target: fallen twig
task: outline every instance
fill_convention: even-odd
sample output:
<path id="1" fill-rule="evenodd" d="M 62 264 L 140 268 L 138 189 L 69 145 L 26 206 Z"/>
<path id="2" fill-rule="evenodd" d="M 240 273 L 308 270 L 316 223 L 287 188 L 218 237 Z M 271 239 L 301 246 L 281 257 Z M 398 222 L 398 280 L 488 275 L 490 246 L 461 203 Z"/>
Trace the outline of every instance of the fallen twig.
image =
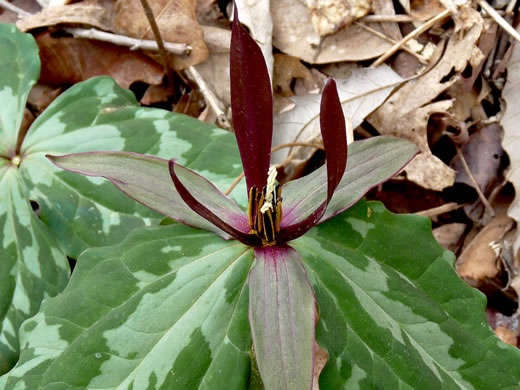
<path id="1" fill-rule="evenodd" d="M 173 71 L 169 63 L 168 53 L 165 49 L 161 35 L 151 8 L 147 0 L 141 0 L 141 3 L 151 28 L 159 49 L 162 59 L 165 73 L 167 77 L 167 84 L 173 87 Z"/>
<path id="2" fill-rule="evenodd" d="M 312 147 L 317 149 L 324 150 L 324 147 L 321 145 L 312 143 L 300 142 L 294 142 L 292 143 L 288 143 L 279 145 L 271 149 L 271 152 L 274 152 L 283 148 L 291 147 L 296 146 L 301 146 Z M 238 184 L 244 177 L 245 175 L 243 171 L 233 182 L 230 186 L 224 193 L 224 194 L 229 195 L 229 194 Z M 284 164 L 280 164 L 281 167 Z"/>
<path id="3" fill-rule="evenodd" d="M 436 216 L 459 209 L 466 206 L 468 204 L 459 204 L 454 202 L 450 202 L 443 205 L 424 210 L 416 212 L 414 214 L 423 216 L 431 218 L 435 216 Z"/>
<path id="4" fill-rule="evenodd" d="M 481 190 L 479 185 L 473 175 L 465 159 L 463 154 L 458 146 L 456 146 L 457 155 L 460 159 L 462 164 L 476 191 L 481 201 L 492 218 L 495 216 L 495 212 L 487 199 Z"/>
<path id="5" fill-rule="evenodd" d="M 395 44 L 397 44 L 395 40 L 376 30 L 370 27 L 363 23 L 357 22 L 355 22 L 355 24 L 373 34 L 385 40 L 390 43 Z M 416 57 L 422 64 L 426 64 L 428 62 L 426 58 L 420 54 L 417 53 L 405 45 L 401 48 L 408 53 Z"/>
<path id="6" fill-rule="evenodd" d="M 450 10 L 445 10 L 429 20 L 417 28 L 407 35 L 393 46 L 385 53 L 375 61 L 371 65 L 370 67 L 377 67 L 398 51 L 402 47 L 410 40 L 418 36 L 429 29 L 439 21 L 450 15 Z"/>
<path id="7" fill-rule="evenodd" d="M 64 31 L 78 38 L 94 39 L 96 40 L 113 43 L 122 46 L 128 47 L 132 50 L 147 50 L 158 51 L 159 49 L 157 44 L 155 41 L 138 39 L 106 32 L 95 29 L 72 28 L 66 27 Z M 192 48 L 185 43 L 178 43 L 164 42 L 164 46 L 165 50 L 173 54 L 180 55 L 188 55 Z"/>
<path id="8" fill-rule="evenodd" d="M 200 74 L 194 66 L 189 66 L 186 70 L 191 79 L 197 84 L 208 105 L 213 109 L 217 116 L 217 123 L 222 127 L 226 129 L 230 129 L 231 127 L 227 117 L 221 107 L 224 107 L 223 103 L 221 103 Z"/>
<path id="9" fill-rule="evenodd" d="M 3 8 L 15 13 L 21 18 L 26 17 L 31 15 L 32 14 L 10 3 L 5 0 L 0 0 L 0 6 Z"/>
<path id="10" fill-rule="evenodd" d="M 495 9 L 484 0 L 477 0 L 477 2 L 486 13 L 510 35 L 515 39 L 520 42 L 520 35 Z"/>

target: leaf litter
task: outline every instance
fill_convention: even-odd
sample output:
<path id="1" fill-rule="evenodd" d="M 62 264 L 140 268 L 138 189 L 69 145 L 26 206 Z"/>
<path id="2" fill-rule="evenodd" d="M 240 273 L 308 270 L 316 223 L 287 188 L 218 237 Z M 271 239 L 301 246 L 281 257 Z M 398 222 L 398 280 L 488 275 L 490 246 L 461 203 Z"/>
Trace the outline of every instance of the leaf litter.
<path id="1" fill-rule="evenodd" d="M 243 21 L 262 49 L 272 77 L 275 106 L 274 160 L 286 181 L 309 172 L 323 164 L 322 142 L 316 120 L 321 90 L 327 77 L 335 76 L 344 113 L 352 122 L 355 140 L 382 134 L 393 135 L 407 139 L 418 145 L 422 152 L 399 176 L 369 192 L 369 199 L 383 199 L 391 210 L 426 215 L 432 220 L 436 240 L 457 254 L 457 271 L 468 283 L 484 292 L 488 298 L 488 320 L 502 340 L 518 346 L 518 298 L 520 290 L 520 198 L 514 192 L 520 190 L 519 129 L 520 51 L 514 37 L 504 29 L 504 22 L 515 28 L 519 9 L 514 2 L 495 5 L 497 14 L 484 10 L 482 4 L 431 0 L 417 1 L 311 0 L 281 0 L 276 2 L 243 0 L 237 2 Z M 168 64 L 163 63 L 140 1 L 135 0 L 62 2 L 10 1 L 14 8 L 0 2 L 0 21 L 12 23 L 37 37 L 43 63 L 41 80 L 30 97 L 26 121 L 32 121 L 60 92 L 80 81 L 99 74 L 112 75 L 121 86 L 132 89 L 143 104 L 170 109 L 218 124 L 219 113 L 230 120 L 229 65 L 229 46 L 232 9 L 230 2 L 211 0 L 148 0 L 164 42 L 181 45 L 177 54 L 168 53 Z M 94 30 L 111 34 L 113 42 L 77 38 L 70 29 Z M 150 44 L 153 50 L 120 44 L 119 36 Z M 175 71 L 172 81 L 164 77 L 164 66 Z M 204 86 L 191 76 L 193 68 L 204 82 Z M 385 63 L 372 69 L 371 64 Z"/>

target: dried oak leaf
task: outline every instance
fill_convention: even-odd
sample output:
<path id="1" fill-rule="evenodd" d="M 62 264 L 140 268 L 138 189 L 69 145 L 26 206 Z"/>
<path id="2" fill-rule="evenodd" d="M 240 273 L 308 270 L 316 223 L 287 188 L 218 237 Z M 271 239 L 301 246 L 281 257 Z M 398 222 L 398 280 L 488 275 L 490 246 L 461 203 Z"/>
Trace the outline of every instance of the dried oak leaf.
<path id="1" fill-rule="evenodd" d="M 112 26 L 111 13 L 104 7 L 96 4 L 86 3 L 75 4 L 60 6 L 53 6 L 45 8 L 40 12 L 22 19 L 15 24 L 20 30 L 24 32 L 38 28 L 52 26 L 60 24 L 65 24 L 84 25 L 94 27 L 103 30 L 110 31 Z"/>
<path id="2" fill-rule="evenodd" d="M 462 278 L 469 279 L 477 282 L 494 278 L 500 270 L 500 266 L 496 263 L 499 255 L 494 248 L 494 244 L 503 240 L 505 235 L 514 225 L 514 221 L 510 218 L 506 216 L 499 216 L 494 219 L 480 231 L 463 251 L 456 263 L 457 271 Z"/>
<path id="3" fill-rule="evenodd" d="M 229 55 L 229 51 L 231 35 L 231 30 L 208 26 L 203 26 L 204 35 L 209 51 L 209 56 L 207 60 L 197 65 L 196 69 L 202 76 L 216 95 L 226 106 L 230 106 L 230 100 Z"/>
<path id="4" fill-rule="evenodd" d="M 185 56 L 169 54 L 170 64 L 174 70 L 180 70 L 204 61 L 208 56 L 208 50 L 204 42 L 202 30 L 196 19 L 194 0 L 148 0 L 152 10 L 163 40 L 168 42 L 179 43 L 186 43 L 192 47 L 191 52 Z M 140 39 L 155 40 L 140 0 L 118 0 L 114 8 L 115 15 L 113 26 L 116 33 Z M 153 57 L 159 58 L 157 53 L 148 53 Z"/>
<path id="5" fill-rule="evenodd" d="M 312 24 L 316 32 L 321 36 L 325 36 L 334 33 L 344 26 L 351 24 L 355 20 L 367 15 L 371 9 L 371 1 L 367 0 L 304 0 L 310 12 Z"/>
<path id="6" fill-rule="evenodd" d="M 163 69 L 159 64 L 140 52 L 132 51 L 127 48 L 108 43 L 93 40 L 70 38 L 53 38 L 49 32 L 42 32 L 35 37 L 39 47 L 42 66 L 40 82 L 45 84 L 56 85 L 76 83 L 98 75 L 110 75 L 124 88 L 128 88 L 134 81 L 142 81 L 148 84 L 154 85 L 162 83 Z"/>
<path id="7" fill-rule="evenodd" d="M 373 114 L 367 119 L 381 134 L 394 135 L 407 139 L 419 146 L 422 152 L 406 168 L 407 178 L 425 188 L 439 191 L 452 185 L 455 178 L 455 172 L 434 155 L 429 148 L 427 138 L 427 125 L 429 117 L 434 113 L 449 113 L 453 106 L 453 99 L 431 102 L 460 79 L 460 74 L 467 64 L 475 65 L 481 61 L 483 55 L 475 45 L 482 31 L 482 18 L 480 23 L 475 25 L 467 31 L 462 38 L 460 33 L 453 36 L 449 43 L 444 56 L 433 70 L 416 80 L 404 86 Z"/>
<path id="8" fill-rule="evenodd" d="M 520 129 L 519 125 L 520 121 L 520 106 L 518 103 L 520 100 L 520 47 L 516 45 L 507 67 L 508 72 L 507 81 L 504 88 L 502 96 L 506 103 L 506 107 L 504 115 L 502 119 L 502 126 L 504 130 L 503 147 L 509 156 L 510 162 L 510 169 L 508 175 L 508 180 L 513 183 L 516 193 L 515 198 L 508 211 L 508 215 L 518 223 L 520 220 L 520 198 L 519 194 L 520 190 Z M 520 247 L 520 231 L 518 228 L 514 243 L 514 253 L 516 254 Z M 520 31 L 519 27 L 516 31 Z"/>
<path id="9" fill-rule="evenodd" d="M 275 6 L 271 8 L 273 23 L 273 45 L 283 52 L 292 56 L 297 57 L 309 63 L 318 64 L 345 61 L 359 61 L 374 58 L 386 52 L 393 44 L 356 25 L 349 25 L 326 37 L 322 37 L 314 28 L 311 20 L 312 16 L 308 7 L 302 2 L 298 0 L 279 0 Z M 379 32 L 383 31 L 379 24 L 368 24 Z"/>
<path id="10" fill-rule="evenodd" d="M 298 58 L 281 53 L 276 53 L 274 56 L 274 73 L 273 82 L 274 90 L 281 95 L 287 97 L 294 95 L 294 94 L 291 88 L 291 84 L 295 78 L 312 79 L 311 72 L 302 64 Z"/>

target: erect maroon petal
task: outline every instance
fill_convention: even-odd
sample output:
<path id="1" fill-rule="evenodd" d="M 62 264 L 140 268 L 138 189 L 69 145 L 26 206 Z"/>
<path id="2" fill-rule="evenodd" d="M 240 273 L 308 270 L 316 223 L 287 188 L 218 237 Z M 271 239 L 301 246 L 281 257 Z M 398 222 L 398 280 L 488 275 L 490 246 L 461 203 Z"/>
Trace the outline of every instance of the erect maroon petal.
<path id="1" fill-rule="evenodd" d="M 328 184 L 327 197 L 327 203 L 329 202 L 344 173 L 347 162 L 347 145 L 345 120 L 335 81 L 331 78 L 325 85 L 322 96 L 320 110 L 320 123 L 325 152 L 326 156 Z"/>
<path id="2" fill-rule="evenodd" d="M 168 165 L 170 174 L 176 189 L 183 200 L 193 211 L 236 239 L 248 245 L 254 246 L 261 245 L 261 240 L 254 234 L 244 233 L 244 223 L 242 223 L 242 218 L 236 221 L 236 226 L 226 222 L 214 212 L 197 200 L 181 181 L 176 171 L 175 166 L 180 168 L 182 167 L 175 163 L 175 159 L 171 159 Z M 226 209 L 219 209 L 219 202 L 217 201 L 213 203 L 213 209 L 222 213 L 222 218 L 226 213 Z M 200 188 L 198 189 L 203 191 L 205 190 Z M 201 179 L 206 180 L 201 177 Z"/>
<path id="3" fill-rule="evenodd" d="M 326 157 L 327 181 L 327 196 L 315 210 L 303 220 L 295 224 L 284 227 L 282 222 L 279 237 L 282 242 L 290 241 L 299 237 L 309 230 L 319 222 L 326 210 L 327 206 L 345 171 L 347 160 L 347 145 L 345 119 L 337 91 L 335 80 L 331 79 L 325 85 L 322 96 L 320 110 L 320 124 Z M 301 196 L 305 196 L 306 188 L 301 188 Z"/>
<path id="4" fill-rule="evenodd" d="M 234 9 L 235 14 L 233 23 L 231 40 L 230 57 L 231 102 L 233 123 L 243 165 L 248 191 L 250 187 L 255 186 L 261 190 L 266 183 L 270 160 L 273 125 L 273 109 L 271 85 L 265 60 L 259 47 L 239 21 L 236 5 Z"/>

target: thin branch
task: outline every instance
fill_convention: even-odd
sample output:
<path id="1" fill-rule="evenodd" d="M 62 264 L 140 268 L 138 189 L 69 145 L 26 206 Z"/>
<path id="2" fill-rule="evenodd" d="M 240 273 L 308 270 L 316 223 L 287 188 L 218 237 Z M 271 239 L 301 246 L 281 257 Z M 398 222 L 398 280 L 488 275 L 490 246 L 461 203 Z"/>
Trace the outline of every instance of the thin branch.
<path id="1" fill-rule="evenodd" d="M 372 63 L 370 67 L 377 67 L 385 61 L 394 54 L 403 46 L 410 40 L 418 36 L 429 29 L 438 22 L 450 15 L 450 10 L 445 10 L 417 28 L 407 35 L 393 46 L 384 54 Z"/>
<path id="2" fill-rule="evenodd" d="M 151 8 L 147 0 L 141 0 L 141 3 L 153 33 L 159 49 L 163 62 L 164 69 L 167 76 L 167 83 L 173 87 L 173 72 L 169 64 L 169 60 L 168 55 L 165 49 L 162 38 Z"/>
<path id="3" fill-rule="evenodd" d="M 516 4 L 516 0 L 510 0 L 506 8 L 505 13 L 506 15 L 513 16 L 514 10 Z"/>
<path id="4" fill-rule="evenodd" d="M 446 204 L 417 212 L 413 214 L 420 215 L 431 218 L 435 216 L 436 216 L 459 209 L 466 206 L 468 204 L 458 204 L 454 202 L 451 202 Z"/>
<path id="5" fill-rule="evenodd" d="M 456 146 L 457 155 L 460 159 L 465 170 L 472 183 L 474 188 L 477 192 L 479 198 L 484 205 L 489 214 L 493 217 L 495 216 L 495 212 L 489 202 L 485 196 L 482 192 L 479 185 L 473 175 L 465 159 L 463 154 L 458 146 Z"/>
<path id="6" fill-rule="evenodd" d="M 352 123 L 350 119 L 349 118 L 345 118 L 346 126 L 346 131 L 347 145 L 349 145 L 354 142 L 354 131 Z"/>
<path id="7" fill-rule="evenodd" d="M 296 146 L 311 147 L 322 150 L 325 148 L 321 145 L 308 142 L 290 142 L 292 143 L 281 144 L 277 146 L 272 148 L 271 151 L 274 152 L 284 148 L 292 147 Z"/>
<path id="8" fill-rule="evenodd" d="M 490 5 L 484 0 L 477 0 L 478 3 L 485 12 L 498 24 L 509 34 L 515 39 L 520 42 L 520 34 Z"/>
<path id="9" fill-rule="evenodd" d="M 419 21 L 421 20 L 413 17 L 414 16 L 404 15 L 367 15 L 360 19 L 359 20 L 363 22 L 397 22 L 395 23 L 404 22 L 412 22 Z"/>
<path id="10" fill-rule="evenodd" d="M 1 7 L 10 11 L 17 14 L 20 18 L 31 16 L 32 14 L 10 3 L 5 0 L 0 0 L 0 7 Z"/>
<path id="11" fill-rule="evenodd" d="M 224 193 L 225 195 L 229 195 L 231 192 L 238 184 L 243 178 L 244 178 L 245 174 L 243 170 L 242 172 L 233 182 L 230 186 Z"/>
<path id="12" fill-rule="evenodd" d="M 355 22 L 355 24 L 380 38 L 385 40 L 390 43 L 395 44 L 396 42 L 395 40 L 376 30 L 368 26 L 363 23 Z M 427 63 L 427 59 L 423 56 L 410 49 L 410 48 L 405 45 L 401 48 L 408 53 L 416 57 L 421 63 L 425 64 Z"/>
<path id="13" fill-rule="evenodd" d="M 186 70 L 191 79 L 197 84 L 208 105 L 213 109 L 217 116 L 217 121 L 219 125 L 224 128 L 229 130 L 231 127 L 226 115 L 220 107 L 223 107 L 223 103 L 219 101 L 215 94 L 214 94 L 198 71 L 193 66 L 189 66 Z"/>
<path id="14" fill-rule="evenodd" d="M 118 45 L 128 47 L 132 50 L 138 50 L 136 49 L 158 51 L 159 49 L 156 41 L 148 40 L 143 40 L 115 34 L 105 32 L 100 30 L 94 29 L 73 28 L 65 27 L 64 31 L 78 38 L 93 39 L 101 41 L 108 42 Z M 164 46 L 165 50 L 173 54 L 180 55 L 188 55 L 192 48 L 185 43 L 178 43 L 164 42 Z"/>

